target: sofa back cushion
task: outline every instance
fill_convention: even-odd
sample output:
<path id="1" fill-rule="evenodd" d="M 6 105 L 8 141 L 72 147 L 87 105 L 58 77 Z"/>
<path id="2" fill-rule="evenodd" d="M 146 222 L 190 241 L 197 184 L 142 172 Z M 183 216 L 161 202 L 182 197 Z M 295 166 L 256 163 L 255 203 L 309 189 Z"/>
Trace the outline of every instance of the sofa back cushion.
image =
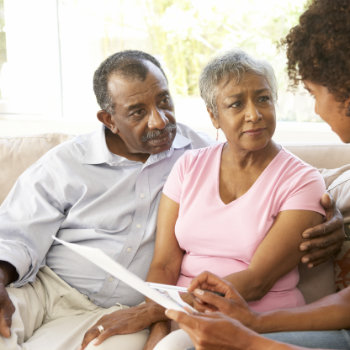
<path id="1" fill-rule="evenodd" d="M 331 144 L 329 145 L 284 145 L 288 150 L 306 162 L 317 168 L 321 168 L 334 169 L 342 166 L 346 164 L 350 164 L 350 144 Z"/>
<path id="2" fill-rule="evenodd" d="M 2 203 L 16 180 L 21 173 L 38 159 L 46 152 L 53 147 L 73 136 L 70 135 L 57 133 L 51 133 L 49 134 L 45 134 L 33 136 L 21 137 L 4 137 L 0 138 L 0 164 L 1 168 L 0 177 L 0 203 Z"/>

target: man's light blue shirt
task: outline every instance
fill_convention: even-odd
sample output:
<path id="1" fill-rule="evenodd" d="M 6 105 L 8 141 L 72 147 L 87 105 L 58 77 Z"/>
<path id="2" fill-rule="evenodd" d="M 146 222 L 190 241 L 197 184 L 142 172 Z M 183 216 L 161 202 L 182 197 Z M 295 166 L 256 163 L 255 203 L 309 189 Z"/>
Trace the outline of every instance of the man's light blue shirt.
<path id="1" fill-rule="evenodd" d="M 13 284 L 18 287 L 34 280 L 39 268 L 45 264 L 70 285 L 89 297 L 95 304 L 105 307 L 118 303 L 129 305 L 135 305 L 143 300 L 142 296 L 118 280 L 63 246 L 53 241 L 52 235 L 67 241 L 101 249 L 114 259 L 142 278 L 146 278 L 153 253 L 158 203 L 164 183 L 175 161 L 188 149 L 204 147 L 211 143 L 209 139 L 196 133 L 186 126 L 178 124 L 177 134 L 170 150 L 150 156 L 145 163 L 131 161 L 110 152 L 106 144 L 104 128 L 94 133 L 77 137 L 54 148 L 22 174 L 0 208 L 0 260 L 7 261 L 16 267 L 20 279 Z"/>

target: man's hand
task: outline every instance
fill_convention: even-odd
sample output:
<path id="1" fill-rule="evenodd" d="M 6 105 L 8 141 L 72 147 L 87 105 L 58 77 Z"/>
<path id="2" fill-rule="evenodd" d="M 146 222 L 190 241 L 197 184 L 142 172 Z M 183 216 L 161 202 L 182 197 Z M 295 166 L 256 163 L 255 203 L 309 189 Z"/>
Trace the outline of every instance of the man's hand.
<path id="1" fill-rule="evenodd" d="M 6 285 L 14 281 L 19 277 L 14 266 L 9 263 L 4 261 L 0 261 L 0 336 L 8 338 L 12 335 L 10 330 L 12 322 L 12 316 L 15 311 L 15 308 L 6 290 Z"/>
<path id="2" fill-rule="evenodd" d="M 167 319 L 164 313 L 164 308 L 151 301 L 146 303 L 133 307 L 116 311 L 101 318 L 85 333 L 81 346 L 81 350 L 85 348 L 92 340 L 96 339 L 95 345 L 99 345 L 106 339 L 114 335 L 127 334 L 138 332 L 148 327 L 153 323 L 158 321 Z M 98 328 L 99 325 L 103 326 L 104 331 L 100 332 Z"/>
<path id="3" fill-rule="evenodd" d="M 12 316 L 15 311 L 15 308 L 10 299 L 7 292 L 4 284 L 0 282 L 0 335 L 8 339 L 11 335 L 11 331 L 10 330 L 12 322 Z"/>
<path id="4" fill-rule="evenodd" d="M 198 301 L 193 305 L 196 309 L 202 312 L 215 311 L 219 311 L 228 316 L 238 320 L 250 328 L 254 329 L 259 316 L 251 310 L 246 302 L 233 287 L 231 283 L 209 272 L 204 272 L 192 280 L 190 287 L 188 289 L 189 292 L 193 292 Z M 219 293 L 224 296 L 216 294 Z"/>
<path id="5" fill-rule="evenodd" d="M 321 204 L 324 208 L 326 212 L 326 221 L 312 228 L 305 230 L 301 236 L 305 239 L 300 245 L 300 250 L 306 253 L 302 258 L 301 261 L 311 268 L 320 264 L 335 256 L 340 249 L 345 238 L 345 235 L 343 223 L 343 217 L 328 193 L 325 193 L 321 199 Z"/>

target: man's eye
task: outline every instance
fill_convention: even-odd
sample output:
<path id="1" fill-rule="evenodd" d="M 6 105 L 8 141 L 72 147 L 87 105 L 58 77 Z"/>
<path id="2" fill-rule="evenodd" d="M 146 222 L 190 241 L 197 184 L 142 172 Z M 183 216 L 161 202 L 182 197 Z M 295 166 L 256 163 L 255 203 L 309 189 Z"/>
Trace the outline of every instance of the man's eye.
<path id="1" fill-rule="evenodd" d="M 161 103 L 163 105 L 167 105 L 167 106 L 171 104 L 171 101 L 169 96 L 164 96 L 166 97 L 162 98 Z"/>
<path id="2" fill-rule="evenodd" d="M 131 117 L 138 118 L 142 118 L 145 114 L 145 110 L 143 109 L 138 109 L 140 110 L 136 110 L 131 113 Z"/>

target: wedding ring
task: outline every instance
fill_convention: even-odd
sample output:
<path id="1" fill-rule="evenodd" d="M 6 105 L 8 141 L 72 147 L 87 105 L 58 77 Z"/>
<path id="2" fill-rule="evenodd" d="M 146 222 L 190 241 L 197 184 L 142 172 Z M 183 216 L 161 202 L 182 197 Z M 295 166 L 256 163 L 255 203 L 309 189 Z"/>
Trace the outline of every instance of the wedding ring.
<path id="1" fill-rule="evenodd" d="M 100 333 L 104 332 L 104 327 L 102 325 L 98 325 L 97 328 Z"/>

